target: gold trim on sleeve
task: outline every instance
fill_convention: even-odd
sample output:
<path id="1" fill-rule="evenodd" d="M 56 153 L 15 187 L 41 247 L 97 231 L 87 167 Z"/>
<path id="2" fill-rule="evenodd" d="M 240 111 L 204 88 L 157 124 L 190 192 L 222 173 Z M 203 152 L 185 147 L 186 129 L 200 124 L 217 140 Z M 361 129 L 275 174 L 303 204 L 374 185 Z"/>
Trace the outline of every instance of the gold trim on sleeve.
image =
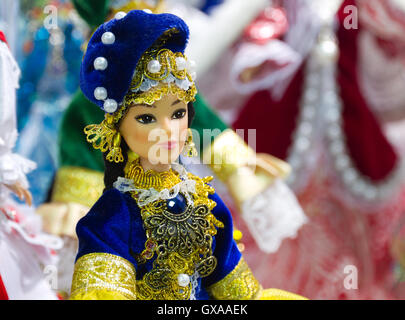
<path id="1" fill-rule="evenodd" d="M 134 267 L 130 262 L 125 259 L 115 255 L 103 253 L 92 253 L 83 256 L 76 261 L 72 282 L 71 295 L 70 299 L 74 300 L 75 298 L 86 297 L 86 293 L 89 293 L 97 291 L 107 291 L 121 295 L 127 299 L 133 300 L 136 299 L 136 272 Z"/>
<path id="2" fill-rule="evenodd" d="M 228 274 L 225 278 L 214 284 L 209 287 L 208 290 L 211 295 L 214 299 L 221 300 L 251 300 L 255 299 L 260 298 L 262 289 L 258 281 L 254 276 L 246 263 L 242 257 L 238 264 L 233 271 Z"/>
<path id="3" fill-rule="evenodd" d="M 56 176 L 52 198 L 52 202 L 65 202 L 63 203 L 71 202 L 78 203 L 91 208 L 100 197 L 104 188 L 103 173 L 94 170 L 78 167 L 65 166 L 59 169 Z"/>

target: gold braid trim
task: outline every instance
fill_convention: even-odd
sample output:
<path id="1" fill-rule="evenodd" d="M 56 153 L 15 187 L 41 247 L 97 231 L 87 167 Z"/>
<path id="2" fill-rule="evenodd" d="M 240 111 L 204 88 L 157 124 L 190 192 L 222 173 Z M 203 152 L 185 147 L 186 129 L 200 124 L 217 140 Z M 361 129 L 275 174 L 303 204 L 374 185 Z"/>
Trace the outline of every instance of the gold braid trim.
<path id="1" fill-rule="evenodd" d="M 214 284 L 209 287 L 208 291 L 214 299 L 221 300 L 251 300 L 260 298 L 262 289 L 258 281 L 254 276 L 246 263 L 242 257 L 238 264 L 233 271 L 228 274 L 225 278 Z"/>
<path id="2" fill-rule="evenodd" d="M 128 93 L 125 97 L 125 103 L 124 107 L 126 108 L 131 105 L 135 105 L 142 104 L 152 105 L 155 101 L 159 101 L 165 96 L 172 94 L 176 96 L 180 100 L 186 103 L 186 104 L 192 101 L 195 101 L 195 95 L 197 94 L 197 90 L 194 84 L 192 86 L 188 91 L 185 91 L 176 85 L 172 83 L 160 83 L 159 85 L 145 92 L 139 93 Z"/>
<path id="3" fill-rule="evenodd" d="M 74 300 L 82 297 L 91 296 L 103 296 L 111 298 L 115 293 L 126 298 L 132 300 L 136 299 L 136 272 L 134 267 L 130 262 L 125 259 L 115 255 L 104 253 L 92 253 L 83 256 L 76 261 L 72 282 L 71 295 L 70 299 Z M 97 295 L 91 294 L 97 291 L 102 292 L 110 292 L 110 295 Z"/>
<path id="4" fill-rule="evenodd" d="M 144 170 L 140 163 L 139 157 L 126 166 L 125 173 L 126 178 L 133 180 L 135 187 L 139 189 L 150 189 L 152 188 L 158 191 L 165 189 L 169 189 L 178 184 L 181 180 L 178 173 L 171 169 L 167 171 L 163 172 L 157 172 L 153 170 L 149 170 L 145 171 Z"/>
<path id="5" fill-rule="evenodd" d="M 60 168 L 57 173 L 55 180 L 54 188 L 52 196 L 52 202 L 62 202 L 66 203 L 71 202 L 80 204 L 88 207 L 92 207 L 102 194 L 104 188 L 103 173 L 93 170 L 77 167 L 64 166 Z"/>

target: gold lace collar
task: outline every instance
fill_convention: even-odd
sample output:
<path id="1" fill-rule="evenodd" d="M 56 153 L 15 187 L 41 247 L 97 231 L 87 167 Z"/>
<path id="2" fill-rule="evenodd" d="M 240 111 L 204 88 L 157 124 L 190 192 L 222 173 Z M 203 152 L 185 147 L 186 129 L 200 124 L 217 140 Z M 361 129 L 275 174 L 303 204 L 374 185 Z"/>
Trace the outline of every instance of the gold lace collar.
<path id="1" fill-rule="evenodd" d="M 180 178 L 178 173 L 171 168 L 170 170 L 163 172 L 158 172 L 151 170 L 144 171 L 143 167 L 140 164 L 139 158 L 130 163 L 125 170 L 125 178 L 133 180 L 135 187 L 139 189 L 150 189 L 152 188 L 158 191 L 165 189 L 169 189 L 173 187 L 182 181 Z"/>

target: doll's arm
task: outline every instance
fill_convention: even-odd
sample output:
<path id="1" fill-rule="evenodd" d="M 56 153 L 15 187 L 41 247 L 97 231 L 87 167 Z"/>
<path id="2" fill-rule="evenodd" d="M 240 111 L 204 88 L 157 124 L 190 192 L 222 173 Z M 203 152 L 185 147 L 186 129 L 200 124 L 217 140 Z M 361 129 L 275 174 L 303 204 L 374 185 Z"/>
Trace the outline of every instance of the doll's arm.
<path id="1" fill-rule="evenodd" d="M 105 193 L 85 217 L 80 220 L 77 226 L 77 233 L 79 240 L 79 249 L 75 266 L 70 300 L 93 299 L 102 300 L 119 299 L 136 299 L 135 283 L 136 279 L 136 262 L 130 254 L 130 213 L 123 195 L 118 190 L 110 190 Z"/>
<path id="2" fill-rule="evenodd" d="M 134 266 L 127 260 L 119 256 L 106 253 L 97 252 L 84 255 L 76 261 L 75 266 L 72 284 L 71 295 L 70 300 L 132 300 L 136 298 L 135 289 L 135 276 L 136 274 Z"/>
<path id="3" fill-rule="evenodd" d="M 216 218 L 222 222 L 225 227 L 219 229 L 216 238 L 216 245 L 214 253 L 218 262 L 217 267 L 213 274 L 206 280 L 205 284 L 209 294 L 215 299 L 222 300 L 251 300 L 255 299 L 272 300 L 300 300 L 306 298 L 278 289 L 263 289 L 259 282 L 255 277 L 238 249 L 233 237 L 232 219 L 229 211 L 218 196 L 215 194 L 211 197 L 217 204 L 213 211 Z"/>

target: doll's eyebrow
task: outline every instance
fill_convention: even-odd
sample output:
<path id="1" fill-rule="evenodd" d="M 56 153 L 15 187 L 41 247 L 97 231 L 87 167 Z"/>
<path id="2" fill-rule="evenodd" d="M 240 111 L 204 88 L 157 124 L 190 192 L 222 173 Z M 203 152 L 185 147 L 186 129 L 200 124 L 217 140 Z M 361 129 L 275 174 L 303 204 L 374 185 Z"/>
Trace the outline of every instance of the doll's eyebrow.
<path id="1" fill-rule="evenodd" d="M 138 106 L 150 107 L 151 108 L 156 108 L 156 106 L 154 105 L 142 104 L 138 104 Z"/>
<path id="2" fill-rule="evenodd" d="M 172 107 L 173 106 L 181 102 L 179 99 L 175 101 L 172 103 Z"/>

